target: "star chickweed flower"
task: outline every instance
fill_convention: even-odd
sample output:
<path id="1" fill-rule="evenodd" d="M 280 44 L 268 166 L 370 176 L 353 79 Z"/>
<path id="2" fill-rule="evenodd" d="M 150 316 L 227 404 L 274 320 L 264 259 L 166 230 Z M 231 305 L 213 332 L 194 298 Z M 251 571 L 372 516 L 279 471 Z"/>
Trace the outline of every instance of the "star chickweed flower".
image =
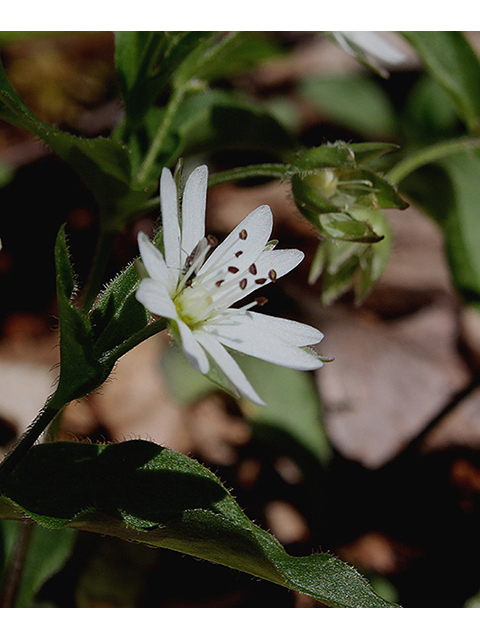
<path id="1" fill-rule="evenodd" d="M 151 243 L 143 232 L 138 233 L 138 241 L 142 260 L 149 277 L 142 279 L 136 294 L 137 299 L 153 314 L 168 318 L 170 328 L 190 363 L 204 375 L 210 370 L 209 356 L 232 384 L 238 396 L 243 395 L 254 403 L 265 404 L 254 390 L 241 369 L 227 349 L 253 356 L 272 363 L 299 370 L 313 370 L 321 367 L 326 360 L 307 347 L 321 341 L 323 334 L 313 327 L 294 321 L 253 312 L 250 308 L 266 303 L 266 298 L 259 298 L 238 308 L 231 306 L 261 287 L 276 280 L 296 267 L 305 255 L 297 249 L 275 250 L 276 241 L 268 242 L 274 222 L 270 208 L 264 204 L 253 211 L 218 245 L 213 237 L 205 235 L 205 212 L 208 171 L 206 166 L 200 166 L 192 172 L 185 186 L 180 214 L 178 208 L 176 184 L 169 169 L 163 169 L 160 182 L 160 194 L 164 250 L 163 254 Z"/>

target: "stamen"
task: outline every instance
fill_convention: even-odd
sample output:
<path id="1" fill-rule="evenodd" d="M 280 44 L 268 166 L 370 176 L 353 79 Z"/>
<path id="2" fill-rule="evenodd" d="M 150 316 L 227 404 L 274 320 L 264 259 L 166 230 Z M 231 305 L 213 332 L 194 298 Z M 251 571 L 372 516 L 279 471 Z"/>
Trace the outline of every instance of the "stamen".
<path id="1" fill-rule="evenodd" d="M 232 313 L 237 313 L 241 311 L 246 311 L 255 306 L 262 306 L 268 302 L 267 298 L 263 297 L 258 297 L 260 298 L 255 298 L 255 300 L 237 309 L 233 308 L 229 309 Z"/>
<path id="2" fill-rule="evenodd" d="M 217 280 L 219 281 L 215 282 L 215 286 L 220 287 L 221 285 L 224 281 L 225 280 Z"/>
<path id="3" fill-rule="evenodd" d="M 271 282 L 275 282 L 277 277 L 277 274 L 275 270 L 271 269 L 268 274 L 269 278 L 273 281 Z"/>
<path id="4" fill-rule="evenodd" d="M 218 242 L 218 239 L 214 236 L 210 234 L 206 237 L 208 243 L 210 247 L 214 247 L 217 246 Z"/>
<path id="5" fill-rule="evenodd" d="M 235 258 L 236 256 L 237 258 L 244 253 L 242 252 L 244 251 L 239 250 L 241 251 L 237 251 L 235 254 Z"/>
<path id="6" fill-rule="evenodd" d="M 187 258 L 185 262 L 184 273 L 177 286 L 177 290 L 181 290 L 185 286 L 189 286 L 195 277 L 198 270 L 204 262 L 206 257 L 212 246 L 213 246 L 208 238 L 202 238 L 192 252 Z"/>
<path id="7" fill-rule="evenodd" d="M 240 287 L 243 291 L 246 288 L 247 284 L 247 279 L 245 278 L 241 280 L 239 284 Z"/>
<path id="8" fill-rule="evenodd" d="M 264 283 L 268 280 L 265 278 L 260 278 L 255 280 L 255 283 L 261 285 L 266 284 Z"/>
<path id="9" fill-rule="evenodd" d="M 239 236 L 241 240 L 246 240 L 248 235 L 246 229 L 242 229 L 239 233 Z"/>
<path id="10" fill-rule="evenodd" d="M 239 270 L 238 268 L 233 266 L 229 266 L 228 269 L 229 272 L 234 274 L 238 272 Z"/>
<path id="11" fill-rule="evenodd" d="M 258 274 L 257 273 L 257 269 L 255 264 L 252 264 L 249 268 L 249 272 L 254 275 Z"/>

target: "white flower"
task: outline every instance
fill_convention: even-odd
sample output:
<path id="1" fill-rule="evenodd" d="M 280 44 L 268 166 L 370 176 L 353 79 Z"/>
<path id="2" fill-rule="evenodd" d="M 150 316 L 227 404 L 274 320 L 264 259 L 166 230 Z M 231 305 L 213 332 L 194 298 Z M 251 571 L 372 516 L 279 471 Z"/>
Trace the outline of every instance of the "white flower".
<path id="1" fill-rule="evenodd" d="M 332 31 L 330 34 L 341 48 L 350 55 L 369 65 L 376 70 L 382 75 L 388 74 L 378 62 L 388 65 L 396 65 L 402 62 L 406 59 L 406 55 L 377 32 L 373 31 Z"/>
<path id="2" fill-rule="evenodd" d="M 252 307 L 267 300 L 260 298 L 240 308 L 230 306 L 261 287 L 281 277 L 297 266 L 305 255 L 297 249 L 273 250 L 276 242 L 269 242 L 273 221 L 271 209 L 264 204 L 253 211 L 212 251 L 216 243 L 211 236 L 205 237 L 205 212 L 208 171 L 207 166 L 200 166 L 193 171 L 185 185 L 180 216 L 178 209 L 176 184 L 169 170 L 163 169 L 160 182 L 160 195 L 163 231 L 164 255 L 151 243 L 143 232 L 138 233 L 138 241 L 142 260 L 149 277 L 142 280 L 136 294 L 137 299 L 153 314 L 168 318 L 170 327 L 190 363 L 205 375 L 210 369 L 209 356 L 232 383 L 237 393 L 258 404 L 264 404 L 234 359 L 225 347 L 280 365 L 301 370 L 317 369 L 323 365 L 322 358 L 307 347 L 319 342 L 323 337 L 320 331 L 307 325 L 250 311 Z"/>

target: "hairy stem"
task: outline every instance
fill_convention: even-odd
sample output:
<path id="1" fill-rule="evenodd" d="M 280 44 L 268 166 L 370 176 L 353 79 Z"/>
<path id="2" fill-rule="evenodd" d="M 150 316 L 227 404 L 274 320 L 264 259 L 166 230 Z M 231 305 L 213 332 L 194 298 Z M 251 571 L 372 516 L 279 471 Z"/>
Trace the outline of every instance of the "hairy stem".
<path id="1" fill-rule="evenodd" d="M 0 492 L 1 486 L 6 477 L 11 473 L 18 463 L 35 443 L 58 413 L 62 410 L 65 403 L 60 403 L 54 393 L 46 402 L 43 408 L 29 427 L 23 436 L 9 453 L 5 457 L 0 466 Z"/>
<path id="2" fill-rule="evenodd" d="M 99 235 L 93 261 L 83 295 L 82 306 L 86 313 L 89 311 L 99 292 L 103 284 L 105 271 L 107 266 L 114 243 L 116 237 L 116 233 L 111 231 L 104 232 Z"/>
<path id="3" fill-rule="evenodd" d="M 212 174 L 209 178 L 209 187 L 228 182 L 237 181 L 251 178 L 262 177 L 267 177 L 279 179 L 284 178 L 288 170 L 288 166 L 280 163 L 266 163 L 264 164 L 250 165 Z"/>

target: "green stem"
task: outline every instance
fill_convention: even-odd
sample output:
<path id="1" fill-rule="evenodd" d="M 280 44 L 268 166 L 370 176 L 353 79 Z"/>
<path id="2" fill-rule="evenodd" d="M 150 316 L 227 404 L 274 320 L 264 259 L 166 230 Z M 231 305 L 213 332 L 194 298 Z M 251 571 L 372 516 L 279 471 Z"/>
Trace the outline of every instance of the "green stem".
<path id="1" fill-rule="evenodd" d="M 62 409 L 65 403 L 59 401 L 54 393 L 46 402 L 44 406 L 40 412 L 19 441 L 3 460 L 0 466 L 0 488 L 4 480 L 12 471 L 29 450 L 55 417 Z"/>
<path id="2" fill-rule="evenodd" d="M 182 85 L 173 91 L 172 95 L 169 102 L 166 107 L 163 120 L 157 131 L 149 149 L 138 172 L 136 180 L 140 184 L 146 180 L 150 171 L 158 156 L 169 130 L 175 114 L 186 93 L 189 88 L 189 83 Z"/>
<path id="3" fill-rule="evenodd" d="M 284 178 L 288 170 L 287 165 L 276 163 L 266 163 L 264 164 L 251 165 L 221 172 L 211 175 L 209 179 L 209 187 L 229 182 L 259 177 Z"/>
<path id="4" fill-rule="evenodd" d="M 112 231 L 101 231 L 97 241 L 97 244 L 93 261 L 89 276 L 83 296 L 82 305 L 85 312 L 89 311 L 98 294 L 102 286 L 105 272 L 116 237 L 116 233 Z"/>
<path id="5" fill-rule="evenodd" d="M 110 352 L 108 356 L 103 361 L 106 367 L 113 367 L 116 361 L 123 355 L 145 340 L 162 331 L 167 327 L 167 320 L 163 317 L 148 324 L 141 330 L 131 336 L 120 345 Z"/>
<path id="6" fill-rule="evenodd" d="M 388 180 L 394 184 L 398 184 L 408 175 L 423 165 L 439 160 L 446 156 L 471 149 L 480 148 L 480 139 L 474 138 L 462 138 L 432 145 L 413 153 L 405 158 L 389 171 L 387 175 Z"/>
<path id="7" fill-rule="evenodd" d="M 214 62 L 227 54 L 229 48 L 235 45 L 237 39 L 242 36 L 241 32 L 231 31 L 218 40 L 218 34 L 214 33 L 211 37 L 206 39 L 202 45 L 194 51 L 194 62 L 191 66 L 192 55 L 189 56 L 185 65 L 180 70 L 177 80 L 180 84 L 186 82 L 198 74 L 200 76 L 207 70 L 210 62 Z"/>
<path id="8" fill-rule="evenodd" d="M 288 171 L 287 165 L 271 163 L 272 164 L 265 163 L 243 167 L 216 173 L 209 176 L 208 186 L 210 187 L 229 182 L 234 182 L 245 179 L 261 177 L 268 177 L 276 179 L 282 179 Z M 160 205 L 160 197 L 158 196 L 152 198 L 140 207 L 134 210 L 136 215 L 144 214 L 159 209 Z"/>
<path id="9" fill-rule="evenodd" d="M 16 604 L 19 592 L 23 570 L 27 556 L 34 527 L 33 522 L 23 522 L 20 523 L 14 547 L 9 564 L 0 600 L 0 607 L 5 608 L 14 608 Z"/>

